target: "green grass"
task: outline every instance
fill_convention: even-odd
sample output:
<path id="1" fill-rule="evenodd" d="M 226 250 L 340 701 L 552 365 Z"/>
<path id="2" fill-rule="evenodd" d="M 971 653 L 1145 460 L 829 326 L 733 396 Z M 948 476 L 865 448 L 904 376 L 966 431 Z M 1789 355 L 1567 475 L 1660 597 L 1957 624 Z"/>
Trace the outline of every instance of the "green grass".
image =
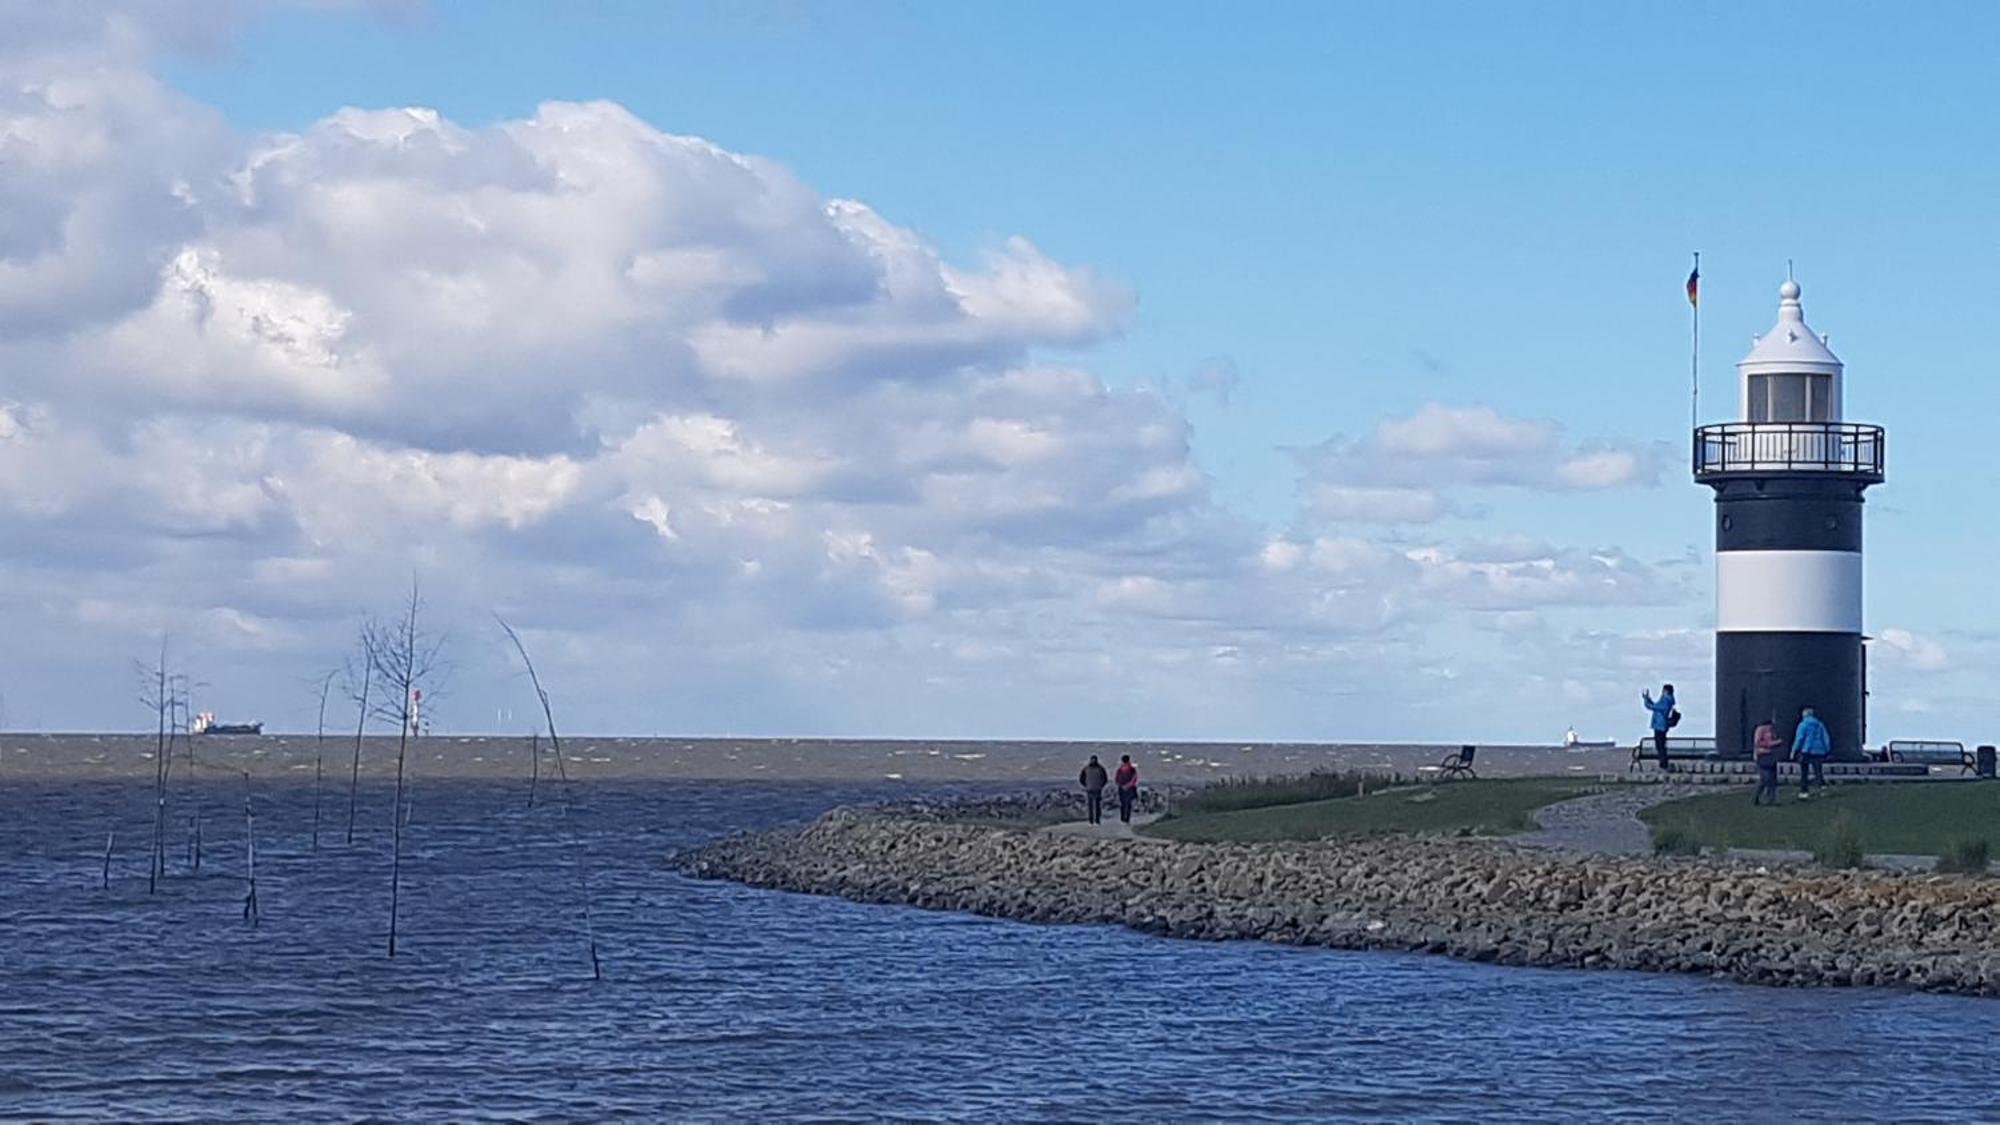
<path id="1" fill-rule="evenodd" d="M 1839 809 L 1823 828 L 1811 850 L 1814 861 L 1824 866 L 1836 868 L 1858 868 L 1864 865 L 1866 851 L 1858 823 L 1850 810 Z"/>
<path id="2" fill-rule="evenodd" d="M 1991 848 L 1988 840 L 1983 837 L 1966 837 L 1953 840 L 1939 857 L 1936 868 L 1940 872 L 1983 874 L 1989 870 Z"/>
<path id="3" fill-rule="evenodd" d="M 1365 795 L 1240 810 L 1174 816 L 1154 823 L 1143 831 L 1167 839 L 1210 842 L 1244 842 L 1312 839 L 1397 832 L 1443 834 L 1503 835 L 1531 829 L 1533 810 L 1598 789 L 1594 783 L 1564 777 L 1495 780 L 1464 780 L 1370 791 Z"/>
<path id="4" fill-rule="evenodd" d="M 1205 814 L 1350 797 L 1369 789 L 1379 789 L 1405 782 L 1399 777 L 1363 771 L 1316 770 L 1305 774 L 1260 778 L 1226 778 L 1205 785 L 1175 802 L 1176 813 L 1182 815 Z"/>
<path id="5" fill-rule="evenodd" d="M 1803 803 L 1786 791 L 1777 807 L 1755 807 L 1745 793 L 1733 787 L 1725 792 L 1661 804 L 1640 812 L 1658 842 L 1663 831 L 1689 833 L 1707 846 L 1820 852 L 1836 842 L 1837 819 L 1845 814 L 1862 851 L 1871 854 L 1942 855 L 1967 839 L 2000 837 L 2000 786 L 1970 782 L 1849 784 L 1825 789 Z"/>
<path id="6" fill-rule="evenodd" d="M 1653 832 L 1653 840 L 1655 855 L 1700 855 L 1704 845 L 1698 830 L 1679 824 L 1668 824 Z"/>

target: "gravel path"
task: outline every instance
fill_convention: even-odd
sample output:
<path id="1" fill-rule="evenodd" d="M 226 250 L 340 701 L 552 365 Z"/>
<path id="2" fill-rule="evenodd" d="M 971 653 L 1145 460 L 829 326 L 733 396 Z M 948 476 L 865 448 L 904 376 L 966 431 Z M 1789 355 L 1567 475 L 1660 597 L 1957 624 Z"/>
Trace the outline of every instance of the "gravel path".
<path id="1" fill-rule="evenodd" d="M 1052 835 L 1131 839 L 1152 841 L 1153 837 L 1139 836 L 1135 830 L 1158 819 L 1158 813 L 1135 813 L 1130 824 L 1120 822 L 1112 810 L 1098 825 L 1092 825 L 1085 821 L 1074 821 L 1061 823 L 1042 829 L 1043 833 Z"/>
<path id="2" fill-rule="evenodd" d="M 1533 815 L 1541 831 L 1514 837 L 1517 841 L 1533 846 L 1612 855 L 1649 855 L 1653 852 L 1649 830 L 1636 814 L 1649 806 L 1702 793 L 1703 787 L 1672 784 L 1624 784 L 1606 792 L 1564 801 L 1537 810 Z"/>

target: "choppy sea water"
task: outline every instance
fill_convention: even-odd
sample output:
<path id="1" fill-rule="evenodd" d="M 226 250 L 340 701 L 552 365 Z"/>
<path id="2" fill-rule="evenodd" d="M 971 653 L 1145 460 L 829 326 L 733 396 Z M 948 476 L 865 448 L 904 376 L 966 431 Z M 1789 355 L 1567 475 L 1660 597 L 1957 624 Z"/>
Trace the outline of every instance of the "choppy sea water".
<path id="1" fill-rule="evenodd" d="M 1040 926 L 767 892 L 685 878 L 662 865 L 671 849 L 729 832 L 808 817 L 836 803 L 908 794 L 907 786 L 655 781 L 579 784 L 574 819 L 593 871 L 594 920 L 606 977 L 590 981 L 574 861 L 550 787 L 530 812 L 524 783 L 472 779 L 419 783 L 406 841 L 402 955 L 385 959 L 389 792 L 363 788 L 356 844 L 344 845 L 345 789 L 329 784 L 321 852 L 310 852 L 311 784 L 254 780 L 261 925 L 244 923 L 242 782 L 176 785 L 168 879 L 150 896 L 144 879 L 152 809 L 146 784 L 57 779 L 0 782 L 0 1118 L 734 1120 L 765 1118 L 1053 1120 L 1156 1119 L 1950 1119 L 2000 1116 L 1987 1050 L 2000 1026 L 2000 1004 L 1884 991 L 1780 991 L 1684 977 L 1507 968 L 1416 956 L 1177 942 L 1111 928 Z M 186 816 L 203 810 L 203 868 L 188 873 Z M 99 888 L 104 835 L 117 831 L 111 889 Z"/>

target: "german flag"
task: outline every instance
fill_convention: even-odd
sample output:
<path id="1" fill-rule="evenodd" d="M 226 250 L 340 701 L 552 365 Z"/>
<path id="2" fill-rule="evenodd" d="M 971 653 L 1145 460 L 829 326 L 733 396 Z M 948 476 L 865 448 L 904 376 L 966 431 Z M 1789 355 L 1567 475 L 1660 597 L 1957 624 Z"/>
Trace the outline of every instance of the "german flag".
<path id="1" fill-rule="evenodd" d="M 1691 270 L 1686 282 L 1686 295 L 1691 306 L 1698 307 L 1699 269 L 1698 264 Z"/>

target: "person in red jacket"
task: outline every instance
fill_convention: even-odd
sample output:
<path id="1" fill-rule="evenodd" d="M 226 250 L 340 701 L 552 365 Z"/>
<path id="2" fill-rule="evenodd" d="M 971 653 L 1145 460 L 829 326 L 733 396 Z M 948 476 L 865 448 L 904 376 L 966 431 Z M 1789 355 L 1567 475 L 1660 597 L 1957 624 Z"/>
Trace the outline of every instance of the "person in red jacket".
<path id="1" fill-rule="evenodd" d="M 1778 805 L 1777 786 L 1777 774 L 1779 754 L 1783 747 L 1783 741 L 1776 731 L 1774 717 L 1756 726 L 1753 736 L 1754 758 L 1759 774 L 1759 785 L 1752 804 L 1761 805 L 1767 803 L 1773 806 Z"/>
<path id="2" fill-rule="evenodd" d="M 1120 764 L 1114 773 L 1113 778 L 1117 791 L 1120 821 L 1129 825 L 1138 792 L 1138 772 L 1129 755 L 1122 755 Z"/>

